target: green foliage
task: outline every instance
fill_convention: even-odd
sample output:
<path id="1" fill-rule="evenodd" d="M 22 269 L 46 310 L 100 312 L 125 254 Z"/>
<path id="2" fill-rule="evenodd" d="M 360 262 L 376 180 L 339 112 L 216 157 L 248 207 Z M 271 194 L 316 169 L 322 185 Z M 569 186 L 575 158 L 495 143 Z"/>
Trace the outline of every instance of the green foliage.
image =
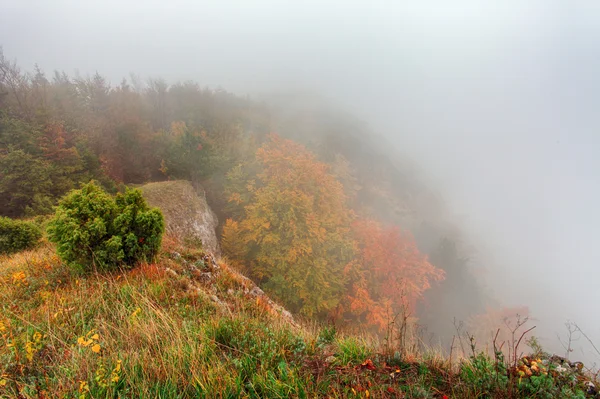
<path id="1" fill-rule="evenodd" d="M 52 181 L 49 171 L 50 167 L 49 163 L 21 150 L 14 150 L 0 156 L 0 203 L 3 203 L 1 214 L 7 216 L 16 217 L 28 214 L 46 213 L 51 210 L 52 200 L 49 190 L 52 186 Z"/>
<path id="2" fill-rule="evenodd" d="M 306 353 L 306 345 L 303 339 L 286 329 L 278 329 L 270 327 L 265 323 L 252 319 L 237 318 L 233 319 L 221 319 L 214 325 L 206 329 L 207 336 L 215 341 L 219 347 L 227 351 L 227 355 L 235 369 L 239 373 L 238 382 L 241 390 L 246 390 L 251 397 L 259 398 L 264 397 L 285 398 L 296 395 L 303 387 L 294 387 L 292 383 L 297 377 L 298 360 Z"/>
<path id="3" fill-rule="evenodd" d="M 33 223 L 25 221 L 11 219 L 7 217 L 0 217 L 0 254 L 8 254 L 32 248 L 38 243 L 42 235 L 41 230 Z"/>
<path id="4" fill-rule="evenodd" d="M 1 215 L 13 217 L 38 215 L 50 213 L 57 198 L 76 187 L 78 183 L 90 180 L 91 176 L 102 176 L 98 161 L 83 142 L 75 142 L 74 135 L 66 130 L 62 124 L 48 121 L 42 126 L 16 119 L 0 114 L 0 165 L 0 203 L 5 204 L 0 210 Z"/>
<path id="5" fill-rule="evenodd" d="M 148 259 L 155 255 L 160 247 L 163 231 L 164 233 L 164 221 L 161 212 L 156 208 L 149 208 L 139 190 L 128 190 L 123 194 L 118 194 L 116 197 L 117 215 L 113 222 L 114 230 L 117 236 L 122 237 L 122 245 L 123 257 L 122 262 L 128 265 L 132 265 L 136 262 L 143 259 Z"/>
<path id="6" fill-rule="evenodd" d="M 484 353 L 480 353 L 471 357 L 470 361 L 462 364 L 460 372 L 461 378 L 466 382 L 468 386 L 474 389 L 478 392 L 484 392 L 489 395 L 497 391 L 504 391 L 509 383 L 507 370 L 503 361 L 495 361 L 491 359 Z"/>
<path id="7" fill-rule="evenodd" d="M 75 267 L 87 270 L 93 267 L 105 269 L 121 266 L 133 266 L 136 262 L 152 258 L 158 251 L 164 230 L 164 220 L 159 210 L 148 207 L 139 190 L 127 190 L 125 194 L 120 194 L 114 199 L 94 183 L 88 183 L 79 190 L 73 191 L 61 200 L 54 218 L 48 225 L 49 239 L 57 244 L 57 252 L 64 261 Z"/>
<path id="8" fill-rule="evenodd" d="M 333 342 L 337 334 L 337 330 L 336 330 L 335 326 L 329 326 L 321 329 L 319 333 L 317 341 L 317 345 L 320 347 L 330 344 Z"/>
<path id="9" fill-rule="evenodd" d="M 549 372 L 545 371 L 536 375 L 527 375 L 518 368 L 508 367 L 501 352 L 498 352 L 495 361 L 482 352 L 472 356 L 469 361 L 462 364 L 459 375 L 465 385 L 464 389 L 471 394 L 476 394 L 480 397 L 491 398 L 508 395 L 510 393 L 511 397 L 549 399 L 553 398 L 584 399 L 585 395 L 572 372 L 561 373 L 555 371 L 555 364 L 550 365 Z"/>
<path id="10" fill-rule="evenodd" d="M 519 397 L 529 397 L 545 399 L 550 399 L 559 397 L 567 399 L 581 399 L 585 398 L 584 392 L 576 386 L 578 382 L 573 374 L 571 381 L 565 381 L 565 376 L 561 376 L 560 373 L 551 373 L 549 374 L 533 375 L 527 378 L 520 378 L 517 382 L 517 389 L 519 393 Z"/>
<path id="11" fill-rule="evenodd" d="M 365 361 L 371 355 L 371 348 L 362 340 L 354 336 L 350 336 L 338 340 L 339 353 L 337 355 L 341 364 L 345 365 L 350 363 L 353 364 L 359 364 Z"/>

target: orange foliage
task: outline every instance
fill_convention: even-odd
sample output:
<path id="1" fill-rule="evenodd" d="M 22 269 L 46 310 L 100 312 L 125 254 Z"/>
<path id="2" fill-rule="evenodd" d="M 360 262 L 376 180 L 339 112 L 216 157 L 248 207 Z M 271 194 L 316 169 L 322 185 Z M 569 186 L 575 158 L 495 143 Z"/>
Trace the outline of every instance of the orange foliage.
<path id="1" fill-rule="evenodd" d="M 45 125 L 44 131 L 39 144 L 46 159 L 59 163 L 66 167 L 71 166 L 75 166 L 79 161 L 79 155 L 76 149 L 70 141 L 72 141 L 71 134 L 65 130 L 63 123 L 51 121 Z M 72 170 L 68 170 L 70 173 Z"/>
<path id="2" fill-rule="evenodd" d="M 249 204 L 244 208 L 245 216 L 240 222 L 229 221 L 224 229 L 225 253 L 233 259 L 245 257 L 233 249 L 243 243 L 248 250 L 249 269 L 253 277 L 260 279 L 274 296 L 285 303 L 290 309 L 311 316 L 325 313 L 337 306 L 345 291 L 343 266 L 351 261 L 354 251 L 350 229 L 353 213 L 347 207 L 342 185 L 330 174 L 328 165 L 318 161 L 314 155 L 300 144 L 271 135 L 269 140 L 256 152 L 256 158 L 261 167 L 256 185 L 251 181 L 247 182 Z M 234 202 L 246 196 L 238 192 L 230 192 L 230 201 Z"/>
<path id="3" fill-rule="evenodd" d="M 433 281 L 441 281 L 444 277 L 444 272 L 429 263 L 426 256 L 420 253 L 413 238 L 409 233 L 403 232 L 397 227 L 383 227 L 373 220 L 360 220 L 353 223 L 353 228 L 358 247 L 357 262 L 346 270 L 350 278 L 351 284 L 347 300 L 346 311 L 358 317 L 363 321 L 382 329 L 386 327 L 392 315 L 404 310 L 413 314 L 416 302 L 426 290 L 430 288 Z"/>

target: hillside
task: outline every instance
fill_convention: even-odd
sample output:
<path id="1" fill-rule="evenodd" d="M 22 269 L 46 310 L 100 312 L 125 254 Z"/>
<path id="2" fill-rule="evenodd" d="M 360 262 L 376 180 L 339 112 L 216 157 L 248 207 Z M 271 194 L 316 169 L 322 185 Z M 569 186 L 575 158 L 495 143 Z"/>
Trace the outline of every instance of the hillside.
<path id="1" fill-rule="evenodd" d="M 526 304 L 504 307 L 478 279 L 485 266 L 450 215 L 433 187 L 428 187 L 412 163 L 360 121 L 308 97 L 278 97 L 267 103 L 188 81 L 170 84 L 159 78 L 141 84 L 135 77 L 113 86 L 103 76 L 73 77 L 57 72 L 48 78 L 38 66 L 33 73 L 23 71 L 0 52 L 0 254 L 0 395 L 10 398 L 199 397 L 258 397 L 579 398 L 597 396 L 592 369 L 545 353 L 532 333 L 534 327 Z"/>
<path id="2" fill-rule="evenodd" d="M 276 306 L 254 285 L 224 264 L 201 252 L 189 248 L 165 245 L 157 263 L 141 265 L 134 270 L 106 275 L 78 276 L 59 261 L 50 245 L 46 244 L 39 249 L 0 259 L 0 274 L 2 313 L 0 324 L 0 398 L 197 398 L 326 398 L 457 398 L 554 397 L 573 398 L 596 397 L 582 394 L 588 389 L 584 375 L 575 368 L 571 371 L 546 359 L 529 367 L 522 364 L 533 358 L 523 358 L 519 364 L 528 374 L 503 374 L 506 369 L 481 355 L 461 363 L 433 354 L 400 353 L 401 346 L 387 346 L 365 338 L 337 333 L 334 328 L 295 323 L 287 312 Z M 569 387 L 580 387 L 577 396 Z M 501 371 L 496 378 L 495 367 Z"/>
<path id="3" fill-rule="evenodd" d="M 486 335 L 497 327 L 497 315 L 515 316 L 515 309 L 505 309 L 488 295 L 477 275 L 484 268 L 457 226 L 447 220 L 442 201 L 420 179 L 414 167 L 363 122 L 312 97 L 282 96 L 263 102 L 186 81 L 171 84 L 156 78 L 144 85 L 129 79 L 114 87 L 101 75 L 71 77 L 61 72 L 48 77 L 39 67 L 31 74 L 0 54 L 0 124 L 0 215 L 15 219 L 50 215 L 62 196 L 93 179 L 111 194 L 122 192 L 126 186 L 142 186 L 150 203 L 163 207 L 169 235 L 186 232 L 189 246 L 202 242 L 204 249 L 223 256 L 292 312 L 320 322 L 331 320 L 355 331 L 376 330 L 383 335 L 391 316 L 408 309 L 415 320 L 427 325 L 432 341 L 447 349 L 452 343 L 454 317 L 468 325 L 475 316 L 493 322 L 481 329 Z M 217 231 L 216 236 L 203 231 L 204 224 Z M 201 199 L 191 201 L 198 189 Z M 203 214 L 201 224 L 192 222 Z M 188 208 L 175 206 L 186 201 Z"/>
<path id="4" fill-rule="evenodd" d="M 353 335 L 303 319 L 296 320 L 288 311 L 271 300 L 259 287 L 224 262 L 184 240 L 184 230 L 173 230 L 165 239 L 155 263 L 143 263 L 133 269 L 104 274 L 81 274 L 68 267 L 56 256 L 53 246 L 46 242 L 36 249 L 0 258 L 0 397 L 5 398 L 299 398 L 497 398 L 594 397 L 589 378 L 577 364 L 570 365 L 541 352 L 505 363 L 502 358 L 491 359 L 473 347 L 471 356 L 460 354 L 457 345 L 454 357 L 443 357 L 431 348 L 417 348 L 415 342 L 402 335 L 402 326 L 390 325 L 386 339 L 380 340 L 371 335 Z M 190 193 L 186 201 L 177 203 L 172 196 L 163 203 L 165 214 L 177 209 L 180 215 L 188 208 L 187 200 L 200 201 L 201 197 Z M 190 188 L 187 182 L 163 182 L 141 188 L 146 193 L 168 192 L 175 187 Z"/>

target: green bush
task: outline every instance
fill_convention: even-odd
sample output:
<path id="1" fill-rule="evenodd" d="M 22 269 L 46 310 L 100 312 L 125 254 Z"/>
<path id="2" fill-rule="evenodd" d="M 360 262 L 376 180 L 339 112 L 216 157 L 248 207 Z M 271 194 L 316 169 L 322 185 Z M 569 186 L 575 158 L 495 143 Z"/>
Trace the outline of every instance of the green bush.
<path id="1" fill-rule="evenodd" d="M 8 254 L 20 251 L 34 247 L 39 241 L 42 235 L 41 230 L 33 223 L 25 221 L 16 220 L 6 217 L 0 217 L 0 254 Z"/>
<path id="2" fill-rule="evenodd" d="M 115 199 L 93 182 L 83 186 L 81 189 L 72 191 L 60 201 L 55 215 L 48 225 L 49 240 L 57 244 L 57 252 L 62 259 L 70 265 L 84 270 L 95 269 L 106 269 L 134 266 L 136 262 L 151 259 L 158 251 L 164 230 L 164 218 L 157 208 L 149 208 L 139 190 L 128 190 L 123 194 L 117 194 Z"/>

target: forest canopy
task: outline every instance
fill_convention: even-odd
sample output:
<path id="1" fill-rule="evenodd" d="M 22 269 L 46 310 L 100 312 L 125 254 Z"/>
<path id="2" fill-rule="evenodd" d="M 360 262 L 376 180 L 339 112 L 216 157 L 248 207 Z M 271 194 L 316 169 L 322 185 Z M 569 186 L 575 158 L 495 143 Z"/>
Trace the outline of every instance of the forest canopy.
<path id="1" fill-rule="evenodd" d="M 443 204 L 388 150 L 385 142 L 374 138 L 363 123 L 326 108 L 313 109 L 276 106 L 187 81 L 170 84 L 161 79 L 125 80 L 114 86 L 98 73 L 89 77 L 72 76 L 57 71 L 49 76 L 36 66 L 33 72 L 24 72 L 0 52 L 0 204 L 0 216 L 19 218 L 51 213 L 61 197 L 93 179 L 111 193 L 123 192 L 126 185 L 174 179 L 187 179 L 205 186 L 208 200 L 221 221 L 219 230 L 224 256 L 291 310 L 304 316 L 361 326 L 375 331 L 385 329 L 391 315 L 404 312 L 431 320 L 435 303 L 445 304 L 443 322 L 431 324 L 442 334 L 454 315 L 465 318 L 483 310 L 486 302 L 463 249 L 459 229 L 443 220 Z M 456 291 L 456 283 L 465 289 Z M 473 299 L 461 302 L 457 297 Z"/>

